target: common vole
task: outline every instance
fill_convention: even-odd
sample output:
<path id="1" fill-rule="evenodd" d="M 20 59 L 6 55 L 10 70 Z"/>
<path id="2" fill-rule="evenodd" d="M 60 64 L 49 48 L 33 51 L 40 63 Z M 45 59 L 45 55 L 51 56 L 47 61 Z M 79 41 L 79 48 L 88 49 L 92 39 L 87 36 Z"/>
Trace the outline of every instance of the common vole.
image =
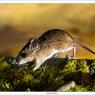
<path id="1" fill-rule="evenodd" d="M 34 71 L 40 67 L 40 65 L 44 63 L 44 61 L 45 61 L 50 58 L 59 53 L 63 53 L 68 51 L 73 50 L 73 55 L 68 58 L 72 58 L 74 57 L 76 52 L 76 48 L 77 46 L 81 46 L 81 47 L 86 49 L 92 53 L 95 54 L 95 52 L 90 49 L 87 47 L 81 44 L 76 42 L 72 36 L 63 30 L 59 29 L 52 29 L 50 30 L 49 30 L 42 35 L 37 39 L 33 38 L 29 39 L 29 40 L 26 45 L 22 48 L 18 55 L 16 59 L 16 64 L 20 64 L 19 65 L 23 64 L 27 62 L 30 62 L 35 60 L 35 66 L 33 70 L 34 70 Z"/>

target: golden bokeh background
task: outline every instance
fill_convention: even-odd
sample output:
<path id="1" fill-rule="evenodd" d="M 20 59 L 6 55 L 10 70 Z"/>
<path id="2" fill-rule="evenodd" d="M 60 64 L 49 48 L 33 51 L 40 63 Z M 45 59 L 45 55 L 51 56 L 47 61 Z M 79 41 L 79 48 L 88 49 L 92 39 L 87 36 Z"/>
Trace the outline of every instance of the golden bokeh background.
<path id="1" fill-rule="evenodd" d="M 95 51 L 95 4 L 0 4 L 0 55 L 3 56 L 11 56 L 16 57 L 17 53 L 28 40 L 31 37 L 38 37 L 43 33 L 49 29 L 60 28 L 58 29 L 63 29 L 71 34 L 76 40 L 77 41 L 87 46 L 93 50 Z M 75 58 L 81 58 L 86 59 L 84 58 L 90 59 L 95 59 L 95 55 L 92 54 L 85 50 L 81 48 L 78 48 L 77 50 L 77 54 Z"/>

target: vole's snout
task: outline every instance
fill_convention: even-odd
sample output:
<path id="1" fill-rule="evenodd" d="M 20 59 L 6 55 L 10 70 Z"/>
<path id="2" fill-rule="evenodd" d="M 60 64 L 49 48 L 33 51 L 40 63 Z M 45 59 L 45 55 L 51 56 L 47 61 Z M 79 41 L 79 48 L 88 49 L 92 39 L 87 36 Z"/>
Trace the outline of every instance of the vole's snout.
<path id="1" fill-rule="evenodd" d="M 17 57 L 16 60 L 16 65 L 21 65 L 27 63 L 29 61 L 27 59 L 19 57 Z"/>

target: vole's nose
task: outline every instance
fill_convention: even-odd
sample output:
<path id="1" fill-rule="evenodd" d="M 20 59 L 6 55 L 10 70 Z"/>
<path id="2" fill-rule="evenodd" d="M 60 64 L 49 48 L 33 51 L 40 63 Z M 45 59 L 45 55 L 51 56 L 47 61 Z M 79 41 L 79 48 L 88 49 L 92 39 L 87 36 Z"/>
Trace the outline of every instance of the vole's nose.
<path id="1" fill-rule="evenodd" d="M 20 63 L 17 62 L 14 64 L 18 65 Z"/>
<path id="2" fill-rule="evenodd" d="M 18 66 L 20 61 L 18 60 L 17 59 L 15 65 Z"/>
<path id="3" fill-rule="evenodd" d="M 16 69 L 19 68 L 20 64 L 20 60 L 17 60 L 16 58 L 16 62 L 14 66 Z"/>
<path id="4" fill-rule="evenodd" d="M 16 59 L 16 61 L 15 65 L 17 65 L 18 67 L 20 60 L 18 59 Z"/>

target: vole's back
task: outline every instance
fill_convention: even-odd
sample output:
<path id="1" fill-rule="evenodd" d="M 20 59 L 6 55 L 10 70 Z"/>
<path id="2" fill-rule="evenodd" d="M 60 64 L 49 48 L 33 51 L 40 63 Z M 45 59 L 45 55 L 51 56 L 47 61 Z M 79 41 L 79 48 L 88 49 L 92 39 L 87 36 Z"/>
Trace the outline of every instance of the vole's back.
<path id="1" fill-rule="evenodd" d="M 46 48 L 44 47 L 49 48 L 60 49 L 68 47 L 74 43 L 74 41 L 71 35 L 70 35 L 66 32 L 64 30 L 58 29 L 51 29 L 53 30 L 49 30 L 43 34 L 43 35 L 39 37 L 37 41 L 39 45 L 40 46 Z"/>

